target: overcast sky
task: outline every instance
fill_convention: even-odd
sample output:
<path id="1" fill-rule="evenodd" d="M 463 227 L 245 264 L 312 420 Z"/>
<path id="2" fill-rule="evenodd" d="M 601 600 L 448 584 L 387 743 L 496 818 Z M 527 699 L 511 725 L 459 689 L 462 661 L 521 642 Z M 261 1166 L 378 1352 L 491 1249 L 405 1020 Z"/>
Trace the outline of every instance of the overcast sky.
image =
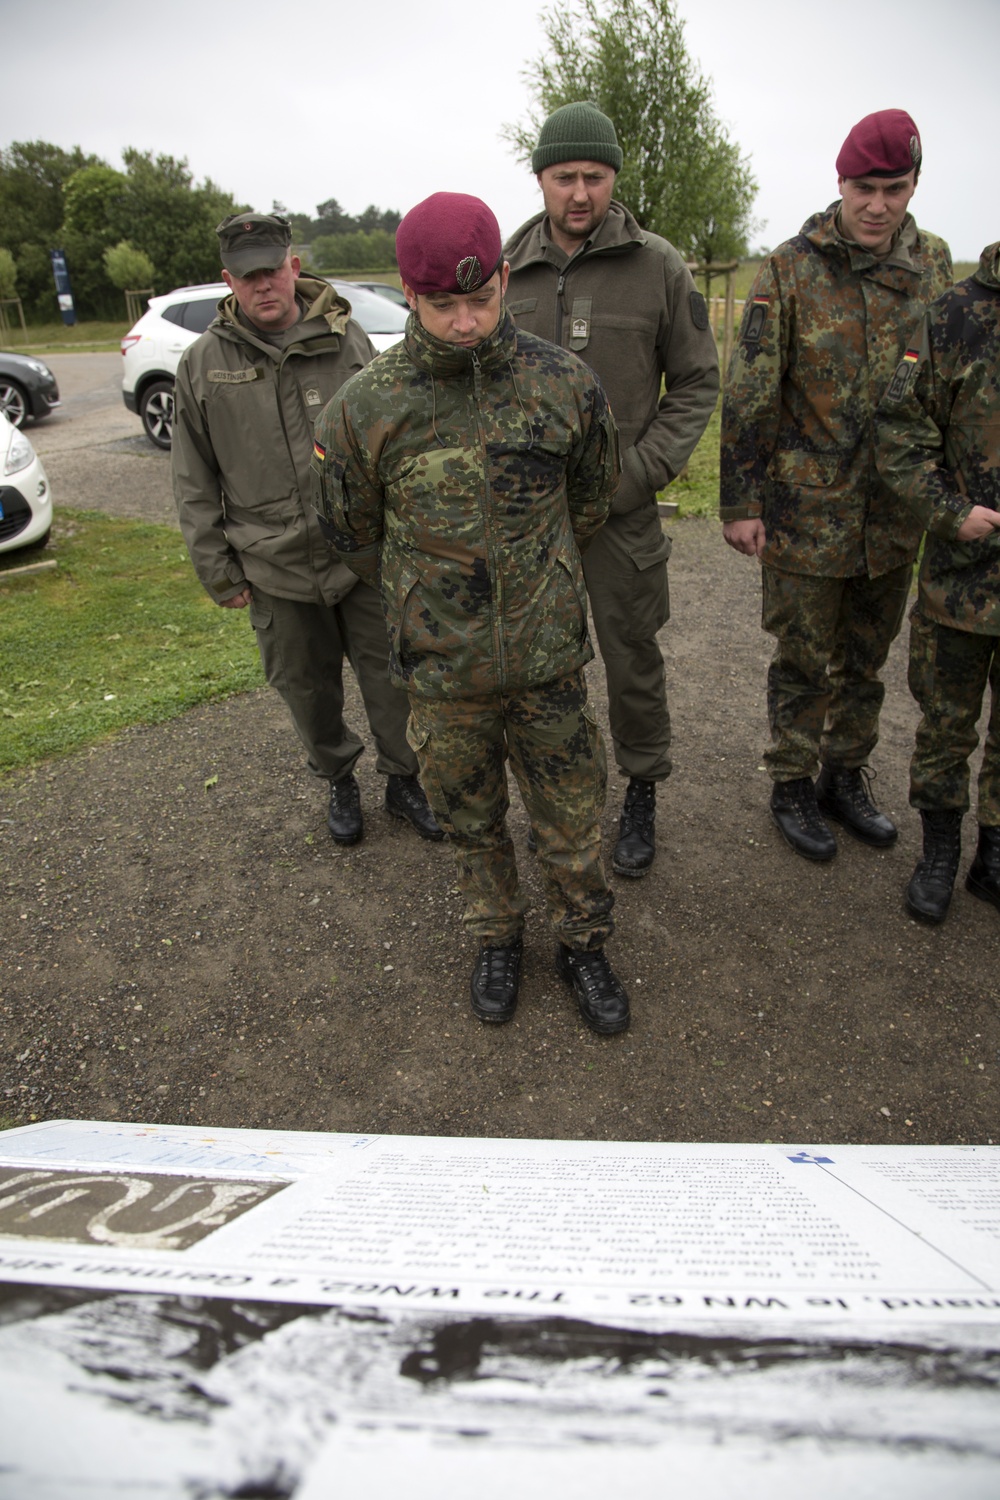
<path id="1" fill-rule="evenodd" d="M 1 142 L 40 139 L 96 153 L 118 167 L 125 145 L 186 158 L 197 180 L 210 177 L 239 200 L 266 211 L 275 199 L 306 213 L 331 196 L 352 214 L 372 203 L 402 211 L 437 189 L 475 193 L 490 202 L 507 234 L 541 204 L 535 181 L 500 138 L 502 124 L 524 118 L 529 100 L 520 74 L 543 44 L 538 0 L 503 0 L 471 9 L 463 0 L 283 5 L 274 0 L 242 0 L 221 10 L 189 0 L 146 6 L 120 0 L 54 0 L 42 7 L 0 0 L 3 73 Z M 1000 0 L 842 0 L 832 6 L 802 0 L 678 0 L 690 54 L 714 81 L 716 110 L 751 161 L 759 183 L 757 243 L 776 244 L 837 196 L 834 159 L 851 124 L 876 108 L 901 107 L 914 115 L 924 144 L 924 172 L 912 207 L 920 223 L 949 239 L 956 259 L 975 260 L 984 244 L 1000 238 L 1000 173 L 996 109 Z"/>

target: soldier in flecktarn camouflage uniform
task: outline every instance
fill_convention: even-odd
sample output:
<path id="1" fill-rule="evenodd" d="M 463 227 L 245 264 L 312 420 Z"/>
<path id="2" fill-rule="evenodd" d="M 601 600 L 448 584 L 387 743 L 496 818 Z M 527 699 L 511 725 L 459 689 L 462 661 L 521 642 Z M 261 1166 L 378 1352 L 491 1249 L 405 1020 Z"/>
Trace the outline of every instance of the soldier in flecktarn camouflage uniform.
<path id="1" fill-rule="evenodd" d="M 911 614 L 909 683 L 922 714 L 911 764 L 910 803 L 921 812 L 925 848 L 906 892 L 906 906 L 915 917 L 937 924 L 946 916 L 959 864 L 962 815 L 969 807 L 969 758 L 977 744 L 976 726 L 987 685 L 991 692 L 991 709 L 978 785 L 979 846 L 965 882 L 968 891 L 1000 908 L 1000 242 L 984 249 L 978 270 L 930 307 L 919 334 L 902 359 L 878 410 L 879 469 L 928 533 L 921 563 L 918 598 Z"/>
<path id="2" fill-rule="evenodd" d="M 496 218 L 480 199 L 440 192 L 410 210 L 397 231 L 397 261 L 412 312 L 404 340 L 347 383 L 323 413 L 316 435 L 317 509 L 340 556 L 367 583 L 380 586 L 389 635 L 391 675 L 410 697 L 409 734 L 432 806 L 454 847 L 469 929 L 481 943 L 471 982 L 472 1009 L 483 1022 L 502 1023 L 513 1017 L 518 995 L 525 908 L 505 819 L 509 807 L 504 760 L 510 758 L 536 837 L 560 976 L 572 985 L 583 1020 L 602 1035 L 622 1031 L 629 1023 L 629 999 L 604 956 L 613 903 L 600 852 L 600 820 L 606 785 L 606 754 L 588 702 L 582 667 L 592 658 L 580 551 L 604 522 L 620 475 L 617 436 L 601 383 L 576 356 L 515 328 L 502 303 L 508 274 Z"/>
<path id="3" fill-rule="evenodd" d="M 817 862 L 832 859 L 838 849 L 824 813 L 868 845 L 885 848 L 897 838 L 897 828 L 873 803 L 867 762 L 876 742 L 884 688 L 878 676 L 902 621 L 920 536 L 920 524 L 901 509 L 876 470 L 874 412 L 924 308 L 951 285 L 951 256 L 944 241 L 919 229 L 907 209 L 919 172 L 922 150 L 914 121 L 900 109 L 868 115 L 849 134 L 836 162 L 842 198 L 767 257 L 751 290 L 726 384 L 721 451 L 721 516 L 727 543 L 762 562 L 762 627 L 776 638 L 767 693 L 771 744 L 764 757 L 772 780 L 771 814 L 794 851 Z"/>

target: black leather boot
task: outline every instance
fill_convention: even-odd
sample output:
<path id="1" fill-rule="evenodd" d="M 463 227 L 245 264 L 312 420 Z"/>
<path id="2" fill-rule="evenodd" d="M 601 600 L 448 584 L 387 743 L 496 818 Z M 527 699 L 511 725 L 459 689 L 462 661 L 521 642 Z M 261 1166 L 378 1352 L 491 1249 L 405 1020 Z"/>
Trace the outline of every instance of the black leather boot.
<path id="1" fill-rule="evenodd" d="M 920 814 L 923 825 L 923 854 L 917 865 L 906 890 L 906 907 L 913 916 L 922 921 L 934 924 L 943 923 L 949 907 L 960 858 L 962 812 L 957 810 L 921 810 Z"/>
<path id="2" fill-rule="evenodd" d="M 434 842 L 444 839 L 444 832 L 438 824 L 430 807 L 425 793 L 416 776 L 406 776 L 391 773 L 387 778 L 384 803 L 386 811 L 392 816 L 409 822 L 421 837 Z"/>
<path id="3" fill-rule="evenodd" d="M 654 782 L 633 777 L 629 781 L 620 818 L 619 836 L 613 852 L 612 865 L 614 872 L 625 877 L 636 878 L 643 876 L 649 869 L 655 857 L 655 835 L 654 831 L 656 786 Z"/>
<path id="4" fill-rule="evenodd" d="M 1000 910 L 1000 827 L 991 827 L 980 825 L 977 853 L 966 877 L 966 890 L 980 899 L 991 902 Z"/>
<path id="5" fill-rule="evenodd" d="M 774 782 L 770 804 L 772 818 L 789 845 L 802 856 L 817 862 L 829 861 L 836 855 L 837 845 L 834 836 L 824 821 L 817 804 L 815 786 L 810 777 Z"/>
<path id="6" fill-rule="evenodd" d="M 482 1021 L 500 1025 L 511 1020 L 515 1012 L 519 990 L 520 969 L 523 950 L 523 940 L 519 938 L 509 944 L 493 946 L 482 945 L 471 977 L 471 1002 L 474 1013 Z"/>
<path id="7" fill-rule="evenodd" d="M 328 828 L 335 842 L 342 845 L 353 845 L 362 839 L 363 827 L 359 786 L 354 774 L 330 782 L 330 797 L 328 815 Z"/>
<path id="8" fill-rule="evenodd" d="M 601 1035 L 611 1035 L 625 1030 L 629 1026 L 630 1014 L 628 995 L 612 969 L 603 949 L 584 951 L 571 950 L 560 942 L 556 948 L 556 969 L 561 978 L 573 987 L 581 1017 L 592 1030 Z"/>
<path id="9" fill-rule="evenodd" d="M 888 847 L 896 841 L 899 831 L 889 818 L 878 810 L 871 796 L 871 782 L 873 774 L 868 768 L 840 769 L 824 765 L 815 784 L 817 804 L 821 812 L 839 823 L 858 839 L 874 847 Z"/>

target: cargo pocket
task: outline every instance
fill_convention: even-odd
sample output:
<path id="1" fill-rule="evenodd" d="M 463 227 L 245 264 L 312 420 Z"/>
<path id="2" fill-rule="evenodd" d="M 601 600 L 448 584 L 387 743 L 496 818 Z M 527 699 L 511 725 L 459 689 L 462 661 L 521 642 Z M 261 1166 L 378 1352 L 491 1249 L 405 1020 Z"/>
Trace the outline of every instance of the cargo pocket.
<path id="1" fill-rule="evenodd" d="M 637 642 L 648 640 L 669 620 L 669 588 L 666 564 L 672 549 L 671 538 L 661 531 L 657 539 L 650 545 L 630 550 L 630 556 L 635 570 L 632 582 L 630 615 L 628 625 L 628 639 Z"/>
<path id="2" fill-rule="evenodd" d="M 417 759 L 421 784 L 436 819 L 447 834 L 454 835 L 454 826 L 443 788 L 434 751 L 433 733 L 429 726 L 421 721 L 418 708 L 411 699 L 410 712 L 406 727 L 406 738 Z"/>
<path id="3" fill-rule="evenodd" d="M 937 627 L 920 612 L 919 605 L 915 604 L 910 614 L 910 634 L 908 664 L 908 685 L 915 702 L 923 709 L 929 699 L 934 687 L 937 634 Z"/>
<path id="4" fill-rule="evenodd" d="M 607 759 L 604 739 L 597 721 L 595 708 L 589 700 L 583 705 L 582 714 L 587 727 L 594 773 L 594 784 L 598 807 L 602 807 L 606 799 L 607 779 Z"/>

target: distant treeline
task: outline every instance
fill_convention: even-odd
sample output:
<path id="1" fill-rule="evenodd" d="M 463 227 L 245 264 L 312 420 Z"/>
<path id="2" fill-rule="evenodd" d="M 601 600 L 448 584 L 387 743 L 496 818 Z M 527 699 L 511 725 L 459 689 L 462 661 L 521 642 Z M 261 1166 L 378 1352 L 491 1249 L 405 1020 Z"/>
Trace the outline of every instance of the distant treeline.
<path id="1" fill-rule="evenodd" d="M 67 150 L 47 142 L 16 142 L 0 151 L 0 298 L 19 297 L 28 321 L 51 321 L 58 309 L 49 252 L 56 248 L 65 252 L 78 318 L 118 319 L 124 312 L 122 289 L 153 289 L 158 292 L 219 279 L 220 264 L 215 225 L 243 205 L 209 179 L 196 184 L 186 160 L 125 148 L 122 171 L 77 146 Z M 383 269 L 394 265 L 394 232 L 401 215 L 371 205 L 357 217 L 347 214 L 333 198 L 317 205 L 316 217 L 272 206 L 289 216 L 295 245 L 306 264 L 317 270 Z"/>

